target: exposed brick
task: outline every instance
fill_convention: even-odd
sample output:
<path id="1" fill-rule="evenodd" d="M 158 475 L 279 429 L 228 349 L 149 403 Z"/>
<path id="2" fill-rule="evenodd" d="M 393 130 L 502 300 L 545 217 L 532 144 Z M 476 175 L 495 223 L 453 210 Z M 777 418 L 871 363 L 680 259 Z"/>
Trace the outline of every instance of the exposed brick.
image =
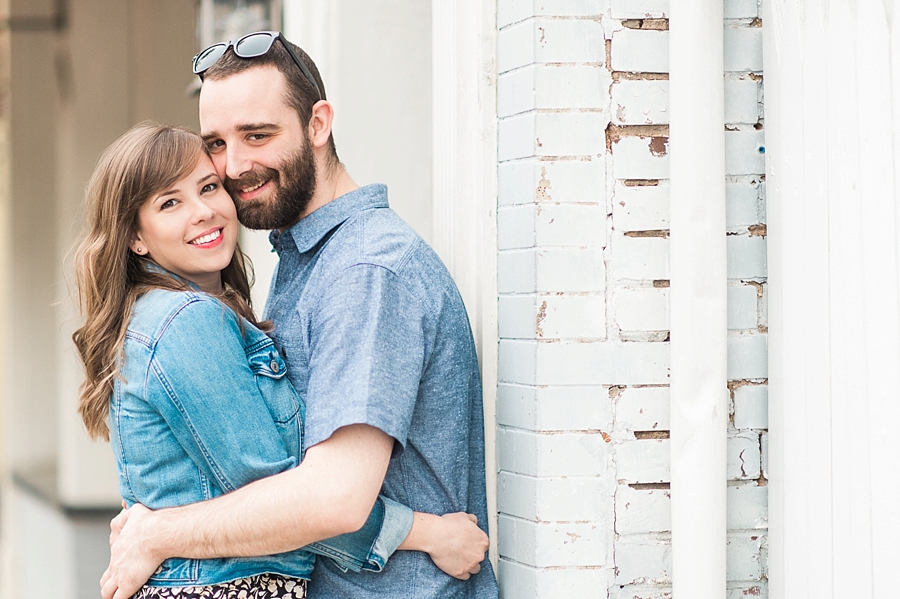
<path id="1" fill-rule="evenodd" d="M 626 485 L 619 485 L 616 492 L 615 504 L 616 518 L 615 523 L 616 531 L 618 535 L 671 532 L 671 492 L 666 489 L 634 489 Z"/>
<path id="2" fill-rule="evenodd" d="M 612 199 L 613 219 L 613 229 L 620 232 L 635 231 L 660 230 L 669 228 L 669 182 L 664 180 L 653 186 L 626 186 L 620 181 L 616 182 Z"/>
<path id="3" fill-rule="evenodd" d="M 606 471 L 610 448 L 600 433 L 539 434 L 527 431 L 500 428 L 498 432 L 499 465 L 501 470 L 536 477 L 559 476 L 593 476 Z"/>
<path id="4" fill-rule="evenodd" d="M 768 385 L 744 385 L 734 390 L 734 424 L 736 429 L 768 429 Z"/>
<path id="5" fill-rule="evenodd" d="M 578 477 L 572 476 L 539 478 L 507 472 L 500 472 L 498 480 L 498 510 L 503 513 L 529 520 L 546 522 L 573 521 L 588 521 L 601 522 L 606 518 L 608 498 L 604 498 L 605 481 L 597 476 Z"/>
<path id="6" fill-rule="evenodd" d="M 617 428 L 628 432 L 658 430 L 669 430 L 670 400 L 670 387 L 651 387 L 633 388 L 629 387 L 618 391 L 615 405 L 616 423 Z"/>
<path id="7" fill-rule="evenodd" d="M 612 37 L 611 60 L 612 71 L 667 73 L 669 69 L 668 50 L 668 31 L 622 29 L 614 33 Z"/>
<path id="8" fill-rule="evenodd" d="M 607 536 L 605 526 L 594 523 L 537 523 L 500 514 L 498 540 L 501 554 L 520 563 L 536 567 L 579 566 L 596 566 L 605 564 Z"/>
<path id="9" fill-rule="evenodd" d="M 498 386 L 498 399 L 497 416 L 499 424 L 535 431 L 588 430 L 611 430 L 613 417 L 612 408 L 607 389 L 601 386 L 544 386 L 540 387 L 517 385 L 505 383 Z"/>

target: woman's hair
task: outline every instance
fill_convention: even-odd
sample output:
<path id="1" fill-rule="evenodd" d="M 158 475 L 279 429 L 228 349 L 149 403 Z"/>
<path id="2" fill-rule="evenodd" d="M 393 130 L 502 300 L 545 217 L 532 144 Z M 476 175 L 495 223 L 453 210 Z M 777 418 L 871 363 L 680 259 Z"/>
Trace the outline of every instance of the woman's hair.
<path id="1" fill-rule="evenodd" d="M 191 173 L 206 150 L 205 142 L 195 133 L 179 127 L 142 123 L 129 130 L 108 147 L 101 156 L 86 190 L 87 234 L 76 249 L 75 270 L 80 306 L 85 322 L 72 336 L 85 369 L 85 378 L 79 393 L 79 412 L 91 437 L 109 439 L 108 412 L 114 381 L 121 366 L 123 341 L 134 304 L 139 296 L 152 289 L 189 290 L 190 285 L 155 266 L 151 258 L 131 252 L 130 246 L 138 227 L 138 211 L 146 201 Z M 223 293 L 217 297 L 235 312 L 255 325 L 269 323 L 258 323 L 250 306 L 251 264 L 237 246 L 232 260 L 222 271 Z"/>

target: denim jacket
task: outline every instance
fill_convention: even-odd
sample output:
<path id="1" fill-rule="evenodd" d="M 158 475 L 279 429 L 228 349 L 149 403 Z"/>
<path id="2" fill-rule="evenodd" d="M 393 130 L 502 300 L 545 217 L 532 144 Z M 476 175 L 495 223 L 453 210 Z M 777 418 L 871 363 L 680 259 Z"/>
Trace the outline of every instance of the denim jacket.
<path id="1" fill-rule="evenodd" d="M 140 503 L 154 510 L 215 498 L 253 481 L 295 467 L 303 453 L 301 426 L 305 406 L 285 376 L 285 364 L 269 337 L 239 317 L 215 298 L 198 291 L 181 292 L 155 289 L 137 299 L 126 333 L 120 375 L 116 380 L 110 407 L 111 444 L 117 461 L 120 493 L 128 504 Z M 189 586 L 213 584 L 267 572 L 308 579 L 317 553 L 331 558 L 341 569 L 379 571 L 407 534 L 412 522 L 412 510 L 381 496 L 362 530 L 278 555 L 248 558 L 195 559 L 173 558 L 165 561 L 147 584 L 154 586 Z"/>

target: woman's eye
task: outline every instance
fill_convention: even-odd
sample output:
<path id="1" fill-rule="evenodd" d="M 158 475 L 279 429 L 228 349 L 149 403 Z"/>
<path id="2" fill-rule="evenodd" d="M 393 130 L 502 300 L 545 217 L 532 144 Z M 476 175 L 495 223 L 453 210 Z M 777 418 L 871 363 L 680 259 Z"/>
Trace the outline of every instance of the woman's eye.
<path id="1" fill-rule="evenodd" d="M 177 200 L 173 199 L 169 199 L 167 200 L 161 204 L 160 208 L 161 210 L 165 210 L 173 207 L 177 204 Z"/>
<path id="2" fill-rule="evenodd" d="M 218 188 L 218 183 L 209 183 L 205 185 L 204 185 L 201 190 L 201 194 L 205 194 L 214 191 Z"/>

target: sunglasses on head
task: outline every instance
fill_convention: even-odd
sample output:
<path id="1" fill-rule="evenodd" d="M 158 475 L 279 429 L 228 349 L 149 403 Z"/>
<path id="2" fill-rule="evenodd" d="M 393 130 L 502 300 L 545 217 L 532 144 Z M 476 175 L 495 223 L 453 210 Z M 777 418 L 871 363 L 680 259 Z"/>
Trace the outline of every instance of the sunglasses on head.
<path id="1" fill-rule="evenodd" d="M 193 73 L 200 76 L 214 64 L 230 47 L 234 47 L 234 54 L 241 58 L 254 58 L 264 55 L 269 51 L 276 40 L 281 40 L 283 46 L 306 78 L 317 92 L 319 100 L 323 98 L 321 91 L 310 71 L 295 53 L 280 32 L 270 31 L 259 31 L 244 36 L 235 41 L 223 42 L 211 45 L 193 57 Z"/>

